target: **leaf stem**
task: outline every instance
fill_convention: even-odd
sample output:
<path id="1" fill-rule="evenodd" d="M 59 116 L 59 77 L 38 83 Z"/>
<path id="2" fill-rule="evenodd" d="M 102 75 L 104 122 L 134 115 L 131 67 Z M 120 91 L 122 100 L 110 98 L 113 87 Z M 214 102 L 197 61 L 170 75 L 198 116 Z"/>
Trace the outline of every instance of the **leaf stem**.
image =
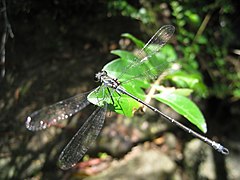
<path id="1" fill-rule="evenodd" d="M 159 75 L 157 79 L 153 84 L 151 87 L 151 88 L 148 93 L 144 102 L 148 104 L 149 104 L 151 100 L 153 95 L 154 95 L 156 90 L 156 86 L 153 85 L 159 85 L 160 83 L 168 73 L 169 72 L 165 71 L 160 75 Z M 147 107 L 145 106 L 143 106 L 142 109 L 143 112 L 145 112 Z"/>

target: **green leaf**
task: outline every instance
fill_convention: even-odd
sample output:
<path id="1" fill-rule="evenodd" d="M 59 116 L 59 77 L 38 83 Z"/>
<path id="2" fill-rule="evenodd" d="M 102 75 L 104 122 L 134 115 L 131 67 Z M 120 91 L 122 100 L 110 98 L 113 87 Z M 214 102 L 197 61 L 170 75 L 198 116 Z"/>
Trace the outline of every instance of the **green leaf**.
<path id="1" fill-rule="evenodd" d="M 179 88 L 175 90 L 174 93 L 179 95 L 187 97 L 188 96 L 190 96 L 193 91 L 192 89 L 184 88 Z"/>
<path id="2" fill-rule="evenodd" d="M 190 21 L 190 23 L 194 23 L 196 25 L 200 24 L 200 19 L 199 15 L 189 10 L 187 10 L 186 12 L 185 10 L 185 15 Z"/>
<path id="3" fill-rule="evenodd" d="M 136 80 L 136 82 L 141 81 L 144 85 L 145 88 L 145 84 L 149 84 L 149 79 L 153 79 L 158 77 L 163 71 L 167 69 L 169 65 L 169 61 L 166 61 L 166 57 L 164 54 L 160 53 L 156 53 L 152 55 L 147 57 L 147 60 L 141 62 L 140 59 L 135 56 L 131 53 L 124 51 L 118 50 L 111 53 L 113 53 L 121 57 L 121 58 L 118 59 L 111 62 L 104 66 L 103 70 L 107 71 L 108 75 L 109 75 L 114 78 L 119 78 L 117 79 L 121 82 L 130 81 Z M 132 77 L 136 77 L 133 80 Z"/>
<path id="4" fill-rule="evenodd" d="M 178 87 L 188 87 L 192 89 L 198 93 L 200 95 L 204 97 L 207 95 L 207 88 L 203 82 L 201 76 L 200 76 L 196 74 L 190 74 L 183 71 L 179 71 L 168 75 L 167 77 L 166 75 L 166 79 L 168 79 L 175 83 Z"/>
<path id="5" fill-rule="evenodd" d="M 128 51 L 122 50 L 112 50 L 111 53 L 118 56 L 123 60 L 129 61 L 130 62 L 138 58 L 132 53 Z"/>
<path id="6" fill-rule="evenodd" d="M 128 33 L 125 33 L 121 35 L 121 36 L 129 39 L 134 42 L 134 43 L 138 48 L 142 49 L 144 47 L 145 43 L 138 39 L 134 36 Z"/>
<path id="7" fill-rule="evenodd" d="M 119 56 L 120 58 L 117 59 L 110 62 L 103 67 L 103 70 L 107 72 L 110 77 L 117 78 L 121 82 L 130 81 L 128 80 L 135 76 L 138 75 L 142 74 L 141 68 L 129 68 L 129 66 L 132 66 L 132 63 L 140 61 L 133 53 L 127 51 L 121 50 L 113 50 L 115 51 L 111 51 L 111 53 Z M 146 81 L 145 82 L 146 84 Z"/>
<path id="8" fill-rule="evenodd" d="M 204 36 L 202 35 L 197 38 L 197 42 L 200 44 L 204 44 L 204 45 L 208 43 L 208 39 Z"/>
<path id="9" fill-rule="evenodd" d="M 233 96 L 236 98 L 240 99 L 240 89 L 237 89 L 233 90 Z"/>
<path id="10" fill-rule="evenodd" d="M 186 88 L 181 88 L 167 87 L 161 86 L 159 85 L 155 84 L 153 85 L 156 90 L 160 92 L 168 91 L 169 92 L 184 96 L 190 96 L 193 91 L 192 89 Z"/>
<path id="11" fill-rule="evenodd" d="M 198 82 L 199 84 L 199 78 L 195 77 L 197 76 L 187 74 L 182 71 L 177 71 L 179 72 L 176 72 L 168 76 L 167 78 L 172 80 L 174 82 L 181 87 L 188 87 L 193 88 Z"/>
<path id="12" fill-rule="evenodd" d="M 166 92 L 162 92 L 162 93 L 154 95 L 154 98 L 163 103 L 169 106 L 173 109 L 178 113 L 182 115 L 192 123 L 198 127 L 202 132 L 206 133 L 207 131 L 205 120 L 202 113 L 194 102 L 187 98 L 178 94 Z"/>
<path id="13" fill-rule="evenodd" d="M 128 61 L 119 58 L 119 59 L 114 60 L 107 64 L 103 67 L 103 70 L 106 71 L 109 76 L 113 78 L 118 78 L 119 83 L 120 82 L 123 82 L 123 84 L 127 82 L 129 82 L 130 85 L 132 83 L 136 85 L 140 85 L 140 87 L 144 88 L 144 87 L 146 88 L 150 86 L 150 83 L 145 80 L 142 78 L 141 77 L 141 68 L 134 68 L 125 72 L 125 71 L 129 65 Z M 139 78 L 132 79 L 137 73 L 139 76 Z"/>
<path id="14" fill-rule="evenodd" d="M 100 86 L 90 93 L 87 98 L 91 103 L 101 107 L 103 107 L 106 102 L 108 104 L 108 108 L 110 111 L 114 111 L 120 114 L 122 114 L 129 117 L 133 116 L 134 112 L 141 106 L 141 104 L 128 96 L 123 94 L 118 94 L 114 89 L 103 87 L 105 86 Z M 126 90 L 129 91 L 131 90 Z"/>

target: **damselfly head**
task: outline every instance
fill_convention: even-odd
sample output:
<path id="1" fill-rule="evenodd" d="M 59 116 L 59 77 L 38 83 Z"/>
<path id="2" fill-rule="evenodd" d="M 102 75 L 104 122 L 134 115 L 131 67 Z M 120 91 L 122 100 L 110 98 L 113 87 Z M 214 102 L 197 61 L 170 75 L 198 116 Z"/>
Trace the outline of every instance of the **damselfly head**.
<path id="1" fill-rule="evenodd" d="M 101 71 L 97 73 L 96 72 L 94 79 L 97 83 L 98 82 L 101 81 L 102 77 L 102 76 L 106 76 L 107 74 L 107 72 L 105 71 Z"/>
<path id="2" fill-rule="evenodd" d="M 99 72 L 95 74 L 94 79 L 95 82 L 99 82 L 100 80 L 100 76 L 101 78 L 100 72 Z"/>

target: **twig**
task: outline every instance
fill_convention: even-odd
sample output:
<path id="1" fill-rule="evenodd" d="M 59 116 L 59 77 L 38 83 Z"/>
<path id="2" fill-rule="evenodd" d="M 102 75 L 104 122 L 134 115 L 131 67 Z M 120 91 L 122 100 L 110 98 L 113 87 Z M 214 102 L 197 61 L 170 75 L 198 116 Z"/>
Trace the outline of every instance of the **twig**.
<path id="1" fill-rule="evenodd" d="M 1 59 L 0 63 L 1 69 L 1 77 L 3 78 L 5 75 L 5 53 L 6 53 L 5 49 L 8 36 L 9 34 L 11 38 L 14 38 L 14 35 L 10 24 L 8 20 L 7 13 L 6 3 L 5 0 L 2 0 L 2 6 L 3 6 L 1 10 L 2 14 L 3 12 L 4 22 L 4 28 L 1 40 L 0 58 Z"/>
<path id="2" fill-rule="evenodd" d="M 156 86 L 153 85 L 159 85 L 160 83 L 168 73 L 167 71 L 166 71 L 162 73 L 154 83 L 149 91 L 145 100 L 146 103 L 149 104 L 151 100 L 153 95 L 154 95 L 156 90 Z M 145 105 L 142 109 L 143 112 L 145 112 L 147 107 Z"/>
<path id="3" fill-rule="evenodd" d="M 151 100 L 153 95 L 154 95 L 156 90 L 158 90 L 156 85 L 159 85 L 164 78 L 171 73 L 180 69 L 180 65 L 176 63 L 174 64 L 172 64 L 170 68 L 166 70 L 161 74 L 159 75 L 157 80 L 155 81 L 151 87 L 151 88 L 148 93 L 146 99 L 145 97 L 145 101 L 148 105 L 149 104 Z M 143 108 L 142 106 L 142 110 L 144 113 L 146 109 L 145 105 Z"/>
<path id="4" fill-rule="evenodd" d="M 193 40 L 192 44 L 196 43 L 195 42 L 199 37 L 200 36 L 201 36 L 204 30 L 205 30 L 208 23 L 211 17 L 211 13 L 208 13 L 205 17 L 196 34 Z"/>

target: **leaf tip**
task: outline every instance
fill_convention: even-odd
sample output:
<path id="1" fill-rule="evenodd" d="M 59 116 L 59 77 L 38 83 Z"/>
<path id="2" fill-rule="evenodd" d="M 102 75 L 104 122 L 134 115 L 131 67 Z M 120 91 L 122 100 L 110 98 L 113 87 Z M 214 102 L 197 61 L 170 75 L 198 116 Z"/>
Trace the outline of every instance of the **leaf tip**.
<path id="1" fill-rule="evenodd" d="M 201 129 L 205 134 L 207 131 L 207 127 L 205 123 L 202 125 L 201 124 Z"/>

